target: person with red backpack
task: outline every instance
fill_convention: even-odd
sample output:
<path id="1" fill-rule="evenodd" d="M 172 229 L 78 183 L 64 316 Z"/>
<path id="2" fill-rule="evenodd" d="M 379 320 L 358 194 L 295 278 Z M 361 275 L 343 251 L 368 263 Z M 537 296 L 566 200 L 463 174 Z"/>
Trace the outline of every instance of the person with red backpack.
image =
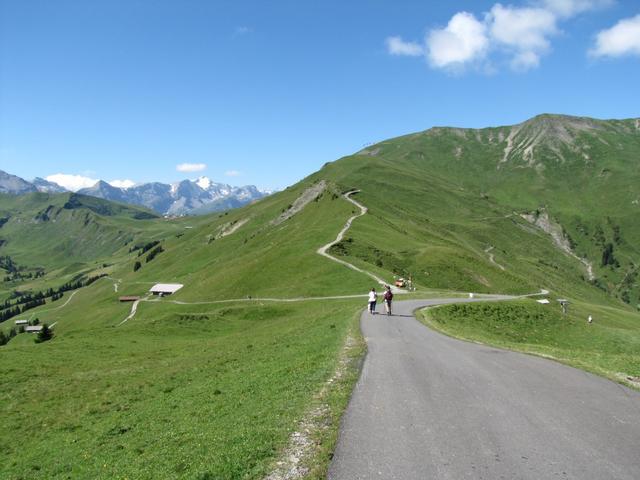
<path id="1" fill-rule="evenodd" d="M 391 305 L 393 297 L 393 294 L 391 290 L 391 287 L 387 285 L 386 290 L 383 297 L 386 311 L 387 315 L 392 315 L 391 310 Z"/>

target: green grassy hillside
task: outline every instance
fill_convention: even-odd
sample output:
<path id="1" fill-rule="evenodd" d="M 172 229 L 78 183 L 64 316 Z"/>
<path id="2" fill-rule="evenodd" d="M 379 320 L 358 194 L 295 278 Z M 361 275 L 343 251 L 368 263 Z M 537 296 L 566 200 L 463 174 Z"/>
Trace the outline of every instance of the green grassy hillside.
<path id="1" fill-rule="evenodd" d="M 21 196 L 5 195 L 0 196 L 0 218 L 4 219 L 0 232 L 3 243 L 0 252 L 15 259 L 16 263 L 34 268 L 39 266 L 46 269 L 59 266 L 66 266 L 70 257 L 79 262 L 92 261 L 99 257 L 107 257 L 133 240 L 135 233 L 134 225 L 137 221 L 142 222 L 159 218 L 154 213 L 138 208 L 104 201 L 96 198 L 73 194 L 58 194 L 35 193 Z"/>
<path id="2" fill-rule="evenodd" d="M 370 277 L 316 254 L 318 249 L 332 240 L 358 208 L 341 197 L 343 192 L 360 189 L 354 197 L 369 209 L 329 253 L 390 281 L 396 276 L 413 277 L 419 297 L 440 290 L 452 292 L 532 293 L 547 287 L 551 298 L 568 297 L 580 312 L 597 311 L 603 362 L 579 363 L 594 352 L 571 339 L 575 332 L 553 317 L 545 325 L 543 340 L 556 349 L 554 355 L 574 351 L 574 363 L 609 374 L 613 371 L 637 374 L 634 359 L 626 366 L 614 359 L 617 346 L 624 356 L 636 341 L 617 343 L 624 334 L 635 340 L 640 329 L 637 281 L 640 185 L 637 159 L 640 137 L 634 121 L 601 121 L 544 115 L 519 126 L 476 130 L 441 128 L 386 141 L 332 163 L 299 183 L 254 204 L 220 214 L 175 220 L 139 219 L 140 210 L 103 203 L 64 208 L 69 199 L 26 197 L 4 211 L 15 212 L 0 229 L 0 237 L 9 240 L 1 248 L 17 263 L 46 269 L 46 276 L 12 283 L 4 292 L 54 285 L 81 272 L 108 276 L 29 312 L 25 317 L 54 325 L 54 340 L 36 345 L 28 334 L 19 334 L 0 349 L 3 417 L 0 438 L 11 438 L 10 460 L 0 466 L 2 478 L 261 478 L 282 454 L 289 437 L 323 391 L 333 392 L 332 376 L 345 343 L 358 336 L 356 319 L 365 299 L 324 300 L 307 298 L 363 294 L 375 284 Z M 348 375 L 330 405 L 325 431 L 315 440 L 328 455 L 353 376 Z M 155 282 L 179 282 L 185 286 L 170 298 L 145 298 Z M 537 339 L 527 328 L 527 311 L 517 310 L 513 328 L 527 339 Z M 128 319 L 132 304 L 117 302 L 120 295 L 143 296 L 136 314 Z M 565 251 L 540 226 L 547 217 Z M 319 479 L 328 457 L 314 459 Z M 590 279 L 586 264 L 590 262 L 596 279 Z M 8 334 L 12 321 L 0 325 Z M 60 454 L 43 460 L 51 450 Z"/>
<path id="3" fill-rule="evenodd" d="M 372 216 L 354 229 L 353 242 L 343 248 L 346 254 L 382 264 L 385 268 L 410 270 L 421 284 L 480 290 L 512 291 L 519 286 L 527 288 L 544 284 L 566 294 L 597 295 L 581 279 L 589 276 L 583 264 L 556 248 L 550 248 L 549 236 L 519 216 L 525 213 L 539 216 L 545 212 L 563 233 L 563 240 L 572 247 L 575 255 L 591 263 L 596 277 L 591 284 L 635 307 L 639 302 L 638 267 L 640 263 L 640 167 L 637 160 L 640 149 L 640 132 L 635 121 L 606 121 L 550 115 L 543 115 L 517 126 L 478 130 L 439 128 L 383 142 L 326 166 L 312 178 L 328 178 L 345 187 L 356 186 L 362 189 L 361 198 L 370 208 Z M 388 240 L 374 253 L 373 232 Z M 491 262 L 489 253 L 504 269 Z M 612 254 L 603 262 L 607 248 Z"/>
<path id="4" fill-rule="evenodd" d="M 82 275 L 87 276 L 108 273 L 114 270 L 126 258 L 132 246 L 183 233 L 186 225 L 197 223 L 197 219 L 187 219 L 167 221 L 144 209 L 71 193 L 61 194 L 35 193 L 21 196 L 0 195 L 0 301 L 4 301 L 14 292 L 34 292 L 58 287 Z"/>
<path id="5" fill-rule="evenodd" d="M 559 308 L 537 304 L 532 299 L 506 304 L 473 304 L 448 306 L 425 310 L 421 318 L 427 325 L 455 337 L 481 342 L 552 358 L 608 377 L 615 381 L 629 383 L 630 378 L 636 387 L 640 386 L 640 330 L 638 326 L 638 316 L 620 309 L 579 302 L 572 304 L 567 314 L 563 315 Z M 587 320 L 591 314 L 594 323 L 589 324 Z"/>

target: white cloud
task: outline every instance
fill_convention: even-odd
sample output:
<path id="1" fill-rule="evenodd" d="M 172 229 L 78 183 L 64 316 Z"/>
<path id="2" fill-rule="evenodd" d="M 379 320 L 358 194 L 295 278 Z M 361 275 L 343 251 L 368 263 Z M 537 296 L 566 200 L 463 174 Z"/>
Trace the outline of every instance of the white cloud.
<path id="1" fill-rule="evenodd" d="M 113 180 L 108 182 L 111 186 L 124 189 L 130 188 L 136 185 L 136 182 L 133 181 L 128 179 L 123 179 L 125 180 Z"/>
<path id="2" fill-rule="evenodd" d="M 418 43 L 412 42 L 405 42 L 398 36 L 394 36 L 392 37 L 388 37 L 385 42 L 387 46 L 387 50 L 389 54 L 393 55 L 404 56 L 420 56 L 424 54 L 424 47 Z"/>
<path id="3" fill-rule="evenodd" d="M 552 38 L 562 32 L 558 26 L 559 22 L 585 12 L 607 7 L 613 4 L 616 0 L 527 0 L 527 6 L 521 7 L 496 3 L 480 20 L 471 13 L 462 11 L 453 15 L 445 28 L 437 28 L 430 31 L 426 37 L 424 45 L 412 42 L 404 42 L 400 36 L 387 37 L 386 41 L 388 53 L 392 55 L 426 56 L 432 68 L 459 71 L 470 65 L 475 66 L 478 71 L 493 72 L 496 66 L 507 64 L 514 70 L 523 71 L 538 67 L 542 57 L 550 51 Z M 631 28 L 627 25 L 624 32 L 625 39 L 612 39 L 610 43 L 615 43 L 621 51 L 636 52 L 626 44 L 635 42 L 636 37 L 630 32 Z M 598 47 L 592 52 L 595 56 L 606 54 L 607 49 Z M 603 36 L 602 43 L 607 43 L 605 32 L 600 32 Z"/>
<path id="4" fill-rule="evenodd" d="M 241 176 L 242 174 L 242 172 L 235 170 L 230 170 L 225 172 L 225 175 L 230 177 L 234 177 Z"/>
<path id="5" fill-rule="evenodd" d="M 176 165 L 176 170 L 180 172 L 197 172 L 205 170 L 207 167 L 207 165 L 203 163 L 184 163 Z"/>
<path id="6" fill-rule="evenodd" d="M 600 31 L 597 35 L 595 47 L 590 50 L 590 55 L 597 57 L 618 57 L 628 55 L 640 55 L 640 14 L 633 17 L 621 20 L 611 28 Z"/>
<path id="7" fill-rule="evenodd" d="M 473 14 L 466 12 L 459 12 L 452 17 L 445 29 L 434 29 L 427 35 L 427 55 L 430 62 L 435 68 L 456 68 L 483 58 L 489 46 L 489 41 L 486 30 L 486 25 L 477 19 Z"/>
<path id="8" fill-rule="evenodd" d="M 487 18 L 490 28 L 491 36 L 500 43 L 522 50 L 542 50 L 549 47 L 548 36 L 557 33 L 556 20 L 552 13 L 544 9 L 505 7 L 498 3 L 493 6 Z"/>
<path id="9" fill-rule="evenodd" d="M 59 173 L 57 174 L 46 176 L 46 180 L 53 182 L 69 190 L 74 192 L 83 188 L 87 188 L 91 187 L 96 184 L 98 180 L 87 177 L 79 175 L 66 174 Z"/>
<path id="10" fill-rule="evenodd" d="M 539 8 L 520 8 L 509 6 L 505 7 L 499 3 L 494 5 L 486 17 L 492 41 L 498 46 L 504 48 L 511 57 L 510 66 L 516 70 L 525 70 L 539 65 L 541 55 L 547 52 L 550 48 L 550 42 L 549 37 L 558 33 L 555 15 L 547 10 Z"/>
<path id="11" fill-rule="evenodd" d="M 614 0 L 542 0 L 536 3 L 560 17 L 567 18 L 589 11 L 608 7 L 614 3 Z"/>

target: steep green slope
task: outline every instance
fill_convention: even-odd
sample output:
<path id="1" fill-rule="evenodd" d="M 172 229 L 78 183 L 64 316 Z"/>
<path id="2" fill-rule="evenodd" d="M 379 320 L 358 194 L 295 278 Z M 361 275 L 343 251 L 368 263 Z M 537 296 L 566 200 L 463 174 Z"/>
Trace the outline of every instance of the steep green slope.
<path id="1" fill-rule="evenodd" d="M 640 131 L 637 120 L 607 121 L 549 115 L 543 115 L 517 126 L 478 130 L 441 128 L 386 141 L 326 166 L 315 177 L 328 178 L 345 187 L 353 185 L 362 189 L 361 197 L 379 219 L 376 228 L 394 240 L 381 249 L 381 260 L 392 266 L 391 257 L 425 285 L 458 286 L 473 289 L 503 289 L 500 278 L 512 285 L 514 276 L 527 286 L 544 285 L 586 295 L 594 294 L 579 280 L 590 277 L 581 261 L 563 253 L 560 248 L 550 248 L 549 235 L 520 216 L 531 212 L 531 220 L 547 216 L 560 233 L 561 241 L 572 247 L 574 255 L 592 264 L 595 277 L 593 284 L 633 305 L 640 303 L 637 272 L 640 261 L 640 167 Z M 346 252 L 364 258 L 364 250 L 371 251 L 372 230 L 364 231 L 360 224 L 353 232 L 354 243 L 345 246 Z M 492 258 L 505 268 L 497 267 Z"/>
<path id="2" fill-rule="evenodd" d="M 91 197 L 69 193 L 61 194 L 35 193 L 21 196 L 9 195 L 0 195 L 0 302 L 4 300 L 14 292 L 36 292 L 58 287 L 79 277 L 110 273 L 134 245 L 184 232 L 186 223 L 197 223 L 197 219 L 167 221 L 144 209 L 114 203 Z"/>
<path id="3" fill-rule="evenodd" d="M 73 194 L 58 194 L 34 193 L 21 196 L 1 195 L 0 200 L 0 217 L 4 219 L 0 232 L 0 237 L 3 241 L 1 252 L 14 258 L 17 263 L 27 265 L 31 267 L 40 266 L 47 268 L 65 265 L 70 257 L 80 262 L 109 256 L 135 237 L 129 228 L 136 221 L 157 219 L 158 216 L 143 209 L 107 202 L 96 198 Z"/>

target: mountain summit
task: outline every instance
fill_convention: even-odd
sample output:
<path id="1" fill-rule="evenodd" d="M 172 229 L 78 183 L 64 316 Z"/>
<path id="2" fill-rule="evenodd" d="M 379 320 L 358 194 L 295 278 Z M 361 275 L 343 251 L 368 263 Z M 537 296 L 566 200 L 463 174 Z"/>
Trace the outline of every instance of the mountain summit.
<path id="1" fill-rule="evenodd" d="M 158 182 L 146 183 L 126 188 L 116 187 L 102 180 L 90 187 L 79 190 L 78 193 L 107 200 L 146 207 L 162 215 L 169 215 L 204 214 L 243 206 L 272 193 L 263 191 L 252 185 L 237 187 L 226 184 L 214 182 L 207 177 L 203 176 L 195 180 L 185 180 L 171 184 L 166 184 Z M 0 170 L 0 193 L 19 195 L 33 192 L 58 193 L 64 193 L 68 190 L 57 184 L 39 177 L 30 182 Z"/>
<path id="2" fill-rule="evenodd" d="M 206 177 L 201 177 L 195 180 L 184 180 L 173 184 L 153 183 L 147 183 L 127 188 L 119 188 L 102 181 L 92 187 L 80 190 L 79 193 L 109 200 L 147 207 L 163 215 L 201 214 L 241 207 L 268 194 L 259 190 L 254 186 L 233 187 L 227 184 L 217 183 Z"/>

